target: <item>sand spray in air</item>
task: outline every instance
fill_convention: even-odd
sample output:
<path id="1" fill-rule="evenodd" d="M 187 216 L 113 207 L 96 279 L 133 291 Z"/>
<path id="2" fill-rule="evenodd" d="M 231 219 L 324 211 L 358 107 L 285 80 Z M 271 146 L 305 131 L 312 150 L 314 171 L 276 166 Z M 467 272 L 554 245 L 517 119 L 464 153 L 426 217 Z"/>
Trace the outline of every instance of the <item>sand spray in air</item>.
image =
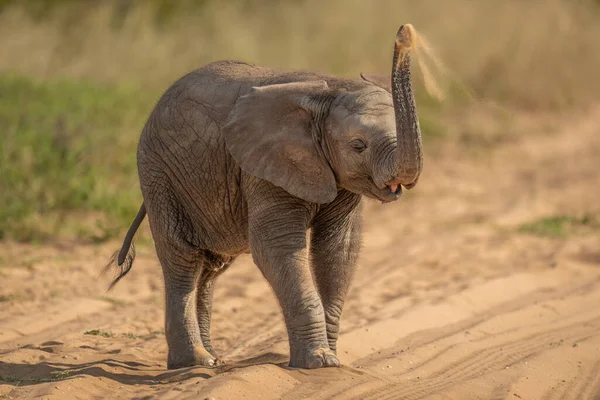
<path id="1" fill-rule="evenodd" d="M 402 46 L 414 54 L 414 58 L 421 72 L 424 86 L 429 95 L 440 101 L 446 100 L 450 86 L 454 86 L 460 91 L 466 94 L 469 99 L 475 98 L 473 91 L 465 84 L 458 79 L 441 60 L 431 43 L 410 24 L 407 24 L 402 27 L 405 32 L 402 39 Z"/>

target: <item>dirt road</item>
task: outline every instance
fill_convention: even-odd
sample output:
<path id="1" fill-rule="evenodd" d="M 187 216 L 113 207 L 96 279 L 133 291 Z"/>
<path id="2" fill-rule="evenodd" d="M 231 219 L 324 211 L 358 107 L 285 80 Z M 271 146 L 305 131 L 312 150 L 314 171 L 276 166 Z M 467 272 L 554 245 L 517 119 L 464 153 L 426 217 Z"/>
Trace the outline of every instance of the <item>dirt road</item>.
<path id="1" fill-rule="evenodd" d="M 397 203 L 385 206 L 367 201 L 363 250 L 359 269 L 344 314 L 338 349 L 343 368 L 307 371 L 287 369 L 287 339 L 280 312 L 271 291 L 249 257 L 243 257 L 218 281 L 213 322 L 213 345 L 227 364 L 215 369 L 193 368 L 175 371 L 166 371 L 166 345 L 163 330 L 162 276 L 152 248 L 142 246 L 132 272 L 109 294 L 104 293 L 109 278 L 97 279 L 100 270 L 118 243 L 91 245 L 36 246 L 1 243 L 0 294 L 0 398 L 89 399 L 160 398 L 268 399 L 272 398 L 361 399 L 598 399 L 600 395 L 600 230 L 583 223 L 555 239 L 519 232 L 519 226 L 549 216 L 600 213 L 600 108 L 585 117 L 566 122 L 556 131 L 512 136 L 494 149 L 467 154 L 455 145 L 442 145 L 428 156 L 420 185 Z"/>

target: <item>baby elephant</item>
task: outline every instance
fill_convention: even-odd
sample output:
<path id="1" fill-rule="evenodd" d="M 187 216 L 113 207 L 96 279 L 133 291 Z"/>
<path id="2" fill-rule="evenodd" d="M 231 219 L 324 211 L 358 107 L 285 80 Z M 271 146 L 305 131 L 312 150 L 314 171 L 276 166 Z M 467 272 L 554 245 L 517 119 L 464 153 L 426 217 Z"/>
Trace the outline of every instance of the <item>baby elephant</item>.
<path id="1" fill-rule="evenodd" d="M 414 188 L 422 169 L 421 137 L 411 83 L 410 54 L 417 34 L 411 25 L 403 25 L 396 34 L 391 77 L 362 74 L 362 79 L 345 79 L 313 72 L 281 72 L 236 61 L 218 61 L 184 76 L 165 92 L 146 122 L 140 138 L 137 155 L 140 184 L 144 200 L 119 252 L 108 265 L 120 271 L 113 285 L 130 270 L 135 254 L 132 238 L 147 213 L 164 277 L 166 297 L 166 333 L 169 369 L 195 365 L 214 366 L 217 357 L 209 339 L 214 280 L 240 255 L 248 252 L 273 289 L 282 308 L 289 339 L 291 368 L 339 367 L 336 349 L 340 318 L 359 252 L 362 195 L 385 202 L 397 201 L 403 188 Z M 311 229 L 310 255 L 307 249 L 307 230 Z"/>

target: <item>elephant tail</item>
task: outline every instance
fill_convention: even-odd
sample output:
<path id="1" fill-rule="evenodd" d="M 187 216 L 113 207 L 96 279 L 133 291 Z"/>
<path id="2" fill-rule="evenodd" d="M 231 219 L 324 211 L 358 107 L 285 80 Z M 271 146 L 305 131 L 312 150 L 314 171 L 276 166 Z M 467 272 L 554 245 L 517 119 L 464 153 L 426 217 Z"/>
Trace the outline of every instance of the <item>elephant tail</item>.
<path id="1" fill-rule="evenodd" d="M 108 290 L 110 290 L 131 270 L 136 253 L 135 252 L 135 246 L 133 242 L 133 238 L 146 215 L 146 210 L 145 205 L 143 202 L 139 210 L 126 235 L 124 241 L 120 250 L 115 252 L 104 269 L 103 274 L 112 269 L 117 270 L 118 274 L 109 287 Z"/>

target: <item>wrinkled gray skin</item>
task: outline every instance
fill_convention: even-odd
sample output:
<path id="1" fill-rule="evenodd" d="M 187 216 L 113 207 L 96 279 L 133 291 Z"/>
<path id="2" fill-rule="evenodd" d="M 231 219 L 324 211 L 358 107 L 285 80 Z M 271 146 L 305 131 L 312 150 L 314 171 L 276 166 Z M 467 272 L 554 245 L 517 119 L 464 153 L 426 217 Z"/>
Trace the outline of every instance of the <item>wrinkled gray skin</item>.
<path id="1" fill-rule="evenodd" d="M 138 170 L 144 202 L 119 254 L 112 263 L 121 268 L 119 279 L 130 270 L 135 252 L 130 241 L 147 212 L 157 254 L 163 269 L 166 293 L 166 337 L 168 344 L 168 369 L 196 365 L 213 366 L 217 357 L 210 341 L 211 306 L 215 278 L 225 271 L 240 254 L 249 253 L 273 289 L 282 309 L 289 337 L 291 367 L 306 368 L 339 366 L 336 351 L 340 317 L 359 251 L 361 227 L 361 195 L 387 202 L 399 199 L 402 185 L 409 188 L 415 185 L 422 168 L 420 134 L 410 81 L 409 56 L 411 29 L 401 28 L 397 35 L 392 79 L 370 76 L 355 80 L 308 72 L 284 73 L 239 62 L 225 61 L 210 64 L 181 78 L 161 98 L 144 127 L 138 147 Z M 310 228 L 311 252 L 307 252 L 307 232 Z"/>

